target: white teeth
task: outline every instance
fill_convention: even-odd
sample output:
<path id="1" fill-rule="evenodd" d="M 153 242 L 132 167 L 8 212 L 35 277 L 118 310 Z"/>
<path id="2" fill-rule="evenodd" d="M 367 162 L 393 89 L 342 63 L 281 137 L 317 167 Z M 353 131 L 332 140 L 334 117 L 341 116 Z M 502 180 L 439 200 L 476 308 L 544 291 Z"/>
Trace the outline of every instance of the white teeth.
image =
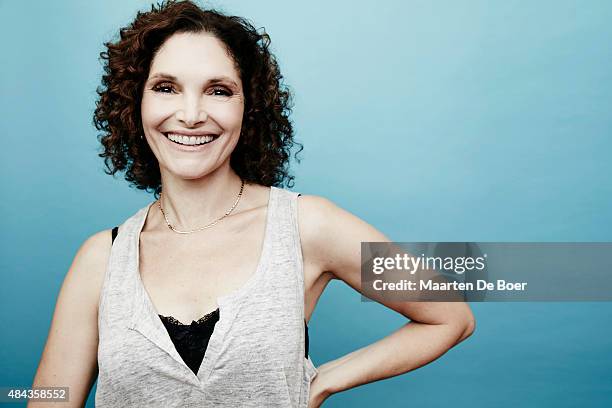
<path id="1" fill-rule="evenodd" d="M 192 137 L 187 136 L 169 133 L 167 137 L 174 142 L 186 145 L 197 145 L 206 143 L 210 142 L 215 138 L 212 136 L 190 136 Z"/>

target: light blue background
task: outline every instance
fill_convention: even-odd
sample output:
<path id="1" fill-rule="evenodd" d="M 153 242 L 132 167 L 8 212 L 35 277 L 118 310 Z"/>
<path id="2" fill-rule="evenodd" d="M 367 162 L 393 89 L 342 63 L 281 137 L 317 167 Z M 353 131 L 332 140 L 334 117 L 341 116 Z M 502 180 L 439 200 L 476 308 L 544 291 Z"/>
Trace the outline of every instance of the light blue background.
<path id="1" fill-rule="evenodd" d="M 385 1 L 369 2 L 312 0 L 307 2 L 214 2 L 227 12 L 248 17 L 269 32 L 286 81 L 295 92 L 294 121 L 298 138 L 305 146 L 301 163 L 295 167 L 296 191 L 324 196 L 371 223 L 396 241 L 612 241 L 611 131 L 612 85 L 612 1 Z M 90 234 L 116 225 L 152 200 L 152 196 L 127 188 L 127 182 L 104 175 L 91 115 L 102 70 L 97 54 L 139 10 L 149 8 L 149 1 L 49 1 L 27 2 L 0 0 L 2 50 L 0 54 L 1 114 L 2 239 L 0 301 L 0 386 L 30 386 L 44 345 L 59 287 L 78 247 Z M 324 407 L 544 407 L 612 407 L 612 305 L 608 303 L 495 303 L 471 305 L 478 321 L 475 334 L 437 361 L 414 372 L 353 389 L 331 397 Z M 310 323 L 311 356 L 317 365 L 378 340 L 400 326 L 405 319 L 375 303 L 360 303 L 360 296 L 342 282 L 332 282 L 323 295 Z"/>

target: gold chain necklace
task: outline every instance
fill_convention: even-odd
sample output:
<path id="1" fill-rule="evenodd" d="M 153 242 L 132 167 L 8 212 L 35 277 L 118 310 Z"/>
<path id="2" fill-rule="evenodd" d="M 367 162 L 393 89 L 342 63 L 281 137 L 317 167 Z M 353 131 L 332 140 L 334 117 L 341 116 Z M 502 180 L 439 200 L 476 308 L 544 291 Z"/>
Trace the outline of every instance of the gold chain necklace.
<path id="1" fill-rule="evenodd" d="M 236 207 L 243 193 L 244 186 L 245 182 L 241 178 L 241 187 L 238 195 L 234 203 L 230 209 L 222 216 L 208 224 L 202 227 L 193 230 L 187 231 L 180 231 L 176 229 L 173 225 L 171 225 L 161 205 L 162 194 L 160 191 L 160 197 L 158 201 L 158 205 L 168 227 L 173 231 L 180 234 L 187 234 L 200 231 L 211 227 L 215 225 L 224 218 L 231 214 Z"/>

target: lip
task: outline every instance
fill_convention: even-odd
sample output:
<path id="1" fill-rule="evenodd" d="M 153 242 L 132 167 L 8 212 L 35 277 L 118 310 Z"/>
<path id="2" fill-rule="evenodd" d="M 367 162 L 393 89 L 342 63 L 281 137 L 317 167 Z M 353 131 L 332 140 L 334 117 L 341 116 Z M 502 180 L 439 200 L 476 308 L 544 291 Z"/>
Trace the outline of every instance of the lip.
<path id="1" fill-rule="evenodd" d="M 166 137 L 169 134 L 174 134 L 186 136 L 195 136 L 193 137 L 202 136 L 218 136 L 218 134 L 213 132 L 203 131 L 198 131 L 192 130 L 194 131 L 184 130 L 171 130 L 162 132 Z"/>
<path id="2" fill-rule="evenodd" d="M 192 152 L 196 151 L 207 150 L 210 144 L 214 143 L 220 136 L 216 134 L 204 134 L 192 135 L 195 136 L 213 136 L 213 140 L 208 143 L 197 145 L 183 145 L 176 143 L 172 141 L 167 137 L 168 133 L 182 134 L 177 132 L 167 132 L 162 133 L 164 141 L 173 149 L 185 152 Z"/>

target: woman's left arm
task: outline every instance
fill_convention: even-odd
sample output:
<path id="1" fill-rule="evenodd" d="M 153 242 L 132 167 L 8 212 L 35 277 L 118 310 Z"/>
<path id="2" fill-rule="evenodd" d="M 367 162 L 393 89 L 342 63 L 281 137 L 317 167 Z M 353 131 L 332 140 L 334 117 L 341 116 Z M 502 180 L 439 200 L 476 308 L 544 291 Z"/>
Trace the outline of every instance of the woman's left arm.
<path id="1" fill-rule="evenodd" d="M 312 382 L 310 408 L 316 408 L 330 395 L 364 384 L 403 374 L 427 364 L 441 356 L 451 348 L 472 334 L 476 323 L 469 307 L 465 302 L 391 302 L 382 300 L 380 303 L 411 320 L 395 332 L 378 341 L 318 367 L 318 374 Z M 335 279 L 340 279 L 359 292 L 361 284 L 361 242 L 389 242 L 387 237 L 370 225 L 324 198 L 316 196 L 301 196 L 298 201 L 299 221 L 304 259 L 321 271 L 331 273 Z"/>

